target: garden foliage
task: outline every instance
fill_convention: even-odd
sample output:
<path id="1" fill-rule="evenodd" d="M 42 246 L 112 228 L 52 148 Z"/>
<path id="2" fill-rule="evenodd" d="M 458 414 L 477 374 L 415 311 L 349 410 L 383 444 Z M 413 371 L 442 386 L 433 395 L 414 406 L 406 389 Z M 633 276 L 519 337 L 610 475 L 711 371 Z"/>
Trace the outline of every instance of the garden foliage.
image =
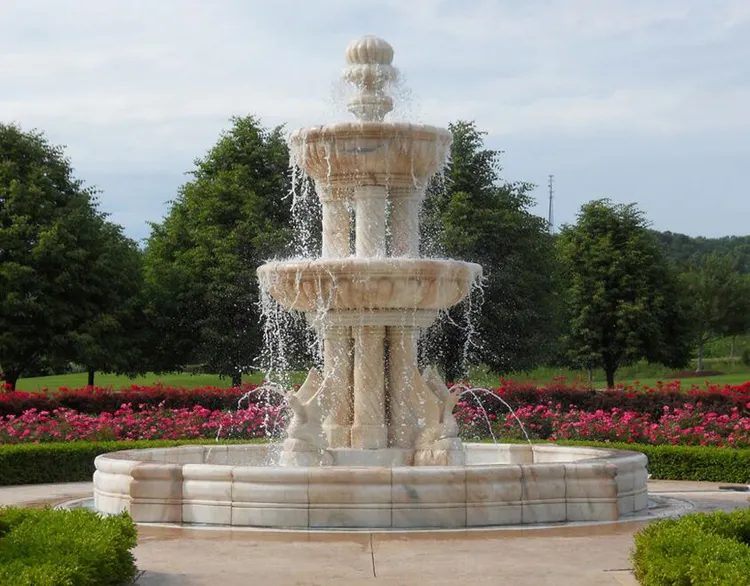
<path id="1" fill-rule="evenodd" d="M 0 485 L 41 484 L 45 483 L 90 481 L 94 472 L 94 460 L 98 455 L 119 450 L 177 446 L 188 444 L 211 444 L 216 440 L 202 440 L 158 441 L 83 442 L 33 443 L 0 445 Z M 647 455 L 649 462 L 649 471 L 654 479 L 677 480 L 688 480 L 735 483 L 750 483 L 750 449 L 682 446 L 658 446 L 612 442 L 572 441 L 559 441 L 555 443 L 566 445 L 585 445 L 615 449 L 625 449 L 639 451 Z M 219 443 L 246 443 L 259 440 L 223 440 Z"/>
<path id="2" fill-rule="evenodd" d="M 119 586 L 130 583 L 136 576 L 136 568 L 131 550 L 135 547 L 137 535 L 135 525 L 126 513 L 115 516 L 102 517 L 93 512 L 82 509 L 65 511 L 48 509 L 40 510 L 9 508 L 0 509 L 0 583 L 4 586 Z"/>
<path id="3" fill-rule="evenodd" d="M 685 386 L 678 381 L 661 384 L 654 388 L 635 385 L 602 391 L 560 381 L 539 387 L 532 383 L 519 383 L 508 380 L 492 391 L 515 408 L 552 402 L 586 411 L 605 410 L 616 408 L 659 416 L 665 405 L 671 408 L 700 404 L 703 410 L 727 415 L 735 407 L 746 415 L 750 401 L 750 382 L 739 385 L 717 385 L 713 384 Z M 115 411 L 124 404 L 132 404 L 137 411 L 142 406 L 154 407 L 160 405 L 173 409 L 186 408 L 190 409 L 197 405 L 213 410 L 233 410 L 254 403 L 278 402 L 278 397 L 270 393 L 251 393 L 257 386 L 248 384 L 238 388 L 201 387 L 190 388 L 155 385 L 151 386 L 137 385 L 118 390 L 102 387 L 88 387 L 73 389 L 62 387 L 58 391 L 33 393 L 17 391 L 0 392 L 0 415 L 21 415 L 24 411 L 34 408 L 39 411 L 66 408 L 83 413 L 95 414 Z M 490 398 L 481 401 L 489 413 L 502 414 L 508 409 L 499 401 Z M 471 405 L 471 400 L 465 396 L 466 401 Z"/>
<path id="4" fill-rule="evenodd" d="M 679 519 L 667 519 L 650 524 L 635 535 L 635 548 L 632 555 L 636 576 L 643 586 L 750 586 L 750 509 L 746 508 L 729 513 L 721 511 L 708 514 L 700 513 L 689 514 Z"/>

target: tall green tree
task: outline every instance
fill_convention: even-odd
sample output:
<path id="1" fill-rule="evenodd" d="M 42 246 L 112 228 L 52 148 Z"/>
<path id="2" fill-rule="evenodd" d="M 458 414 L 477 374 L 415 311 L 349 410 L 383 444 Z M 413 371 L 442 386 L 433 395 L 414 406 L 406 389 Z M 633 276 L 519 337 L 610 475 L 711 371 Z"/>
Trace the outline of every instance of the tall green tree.
<path id="1" fill-rule="evenodd" d="M 202 364 L 208 371 L 231 377 L 233 384 L 240 385 L 242 374 L 251 370 L 262 348 L 262 328 L 260 323 L 259 292 L 256 270 L 265 260 L 288 251 L 291 240 L 290 219 L 290 202 L 286 196 L 290 193 L 289 155 L 282 127 L 266 130 L 254 116 L 232 118 L 232 128 L 223 134 L 206 156 L 196 161 L 191 180 L 183 185 L 165 220 L 153 226 L 147 245 L 145 263 L 150 318 L 155 325 L 156 336 L 153 351 L 154 368 L 161 371 L 176 370 L 188 364 Z"/>
<path id="2" fill-rule="evenodd" d="M 692 265 L 681 277 L 691 303 L 691 314 L 695 337 L 698 348 L 697 371 L 702 371 L 704 366 L 704 349 L 706 342 L 715 337 L 740 335 L 750 331 L 750 278 L 740 273 L 730 258 L 723 254 L 711 253 Z"/>
<path id="3" fill-rule="evenodd" d="M 588 202 L 582 207 L 575 225 L 564 227 L 558 241 L 558 250 L 564 272 L 569 331 L 564 339 L 569 358 L 573 364 L 588 368 L 603 367 L 609 388 L 614 387 L 614 377 L 618 368 L 643 359 L 673 367 L 682 367 L 688 362 L 690 353 L 690 332 L 684 297 L 681 293 L 677 275 L 655 237 L 649 230 L 644 215 L 633 205 L 614 204 L 607 199 Z"/>
<path id="4" fill-rule="evenodd" d="M 433 256 L 444 256 L 478 263 L 483 266 L 484 278 L 481 303 L 474 317 L 475 332 L 468 332 L 463 307 L 452 308 L 438 330 L 432 332 L 426 358 L 441 365 L 448 380 L 458 380 L 463 374 L 464 363 L 485 365 L 493 372 L 501 374 L 532 369 L 546 356 L 555 326 L 554 250 L 546 222 L 529 211 L 535 200 L 530 196 L 534 186 L 529 183 L 504 181 L 501 177 L 500 152 L 485 148 L 483 132 L 472 122 L 460 121 L 450 125 L 453 136 L 450 161 L 443 175 L 436 178 L 429 188 L 423 211 L 422 253 Z"/>
<path id="5" fill-rule="evenodd" d="M 19 377 L 41 363 L 58 363 L 76 358 L 75 343 L 77 332 L 105 309 L 107 293 L 101 276 L 108 263 L 102 256 L 103 232 L 108 229 L 104 216 L 97 208 L 93 190 L 74 177 L 71 166 L 61 147 L 51 145 L 42 133 L 22 131 L 18 126 L 0 124 L 0 359 L 7 384 L 14 388 Z"/>
<path id="6" fill-rule="evenodd" d="M 120 225 L 102 221 L 96 243 L 96 249 L 92 249 L 92 263 L 90 270 L 89 302 L 91 311 L 69 335 L 75 362 L 85 366 L 88 373 L 88 385 L 94 385 L 96 371 L 133 375 L 146 373 L 146 353 L 150 330 L 145 314 L 143 267 L 143 255 L 135 242 L 123 235 Z"/>

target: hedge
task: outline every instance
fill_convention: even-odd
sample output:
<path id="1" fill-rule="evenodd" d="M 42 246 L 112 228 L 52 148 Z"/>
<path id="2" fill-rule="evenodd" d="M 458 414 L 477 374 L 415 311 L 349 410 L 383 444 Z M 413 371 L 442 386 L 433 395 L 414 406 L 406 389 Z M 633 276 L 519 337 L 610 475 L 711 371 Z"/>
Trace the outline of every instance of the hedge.
<path id="1" fill-rule="evenodd" d="M 65 511 L 49 509 L 39 510 L 12 508 L 0 508 L 0 584 L 7 586 L 119 586 L 131 583 L 136 575 L 136 568 L 131 550 L 136 546 L 137 531 L 131 518 L 125 513 L 115 516 L 103 517 L 93 512 L 82 509 Z"/>
<path id="2" fill-rule="evenodd" d="M 686 515 L 678 519 L 666 519 L 650 524 L 635 535 L 635 546 L 632 556 L 636 577 L 643 586 L 750 586 L 750 509 L 741 509 L 731 512 L 695 513 Z"/>
<path id="3" fill-rule="evenodd" d="M 657 445 L 626 443 L 602 443 L 575 441 L 557 441 L 561 445 L 584 445 L 608 448 L 640 451 L 648 457 L 648 468 L 652 478 L 662 480 L 704 481 L 715 482 L 745 484 L 750 483 L 750 448 L 728 448 L 708 446 L 691 446 Z"/>
<path id="4" fill-rule="evenodd" d="M 101 454 L 121 450 L 210 443 L 207 439 L 170 441 L 162 440 L 119 442 L 85 442 L 22 444 L 12 444 L 0 445 L 0 486 L 91 481 L 94 471 L 94 459 Z M 252 443 L 254 440 L 229 440 L 220 443 Z"/>
<path id="5" fill-rule="evenodd" d="M 211 443 L 204 439 L 200 440 L 168 441 L 94 442 L 50 443 L 0 445 L 0 485 L 40 484 L 45 483 L 90 481 L 94 471 L 94 458 L 100 454 L 120 450 Z M 646 454 L 649 460 L 649 471 L 654 479 L 706 481 L 743 484 L 750 483 L 750 449 L 635 444 L 629 443 L 603 443 L 572 441 L 559 441 L 559 445 L 581 445 L 617 449 L 635 450 Z M 231 440 L 220 443 L 250 443 L 254 440 Z"/>

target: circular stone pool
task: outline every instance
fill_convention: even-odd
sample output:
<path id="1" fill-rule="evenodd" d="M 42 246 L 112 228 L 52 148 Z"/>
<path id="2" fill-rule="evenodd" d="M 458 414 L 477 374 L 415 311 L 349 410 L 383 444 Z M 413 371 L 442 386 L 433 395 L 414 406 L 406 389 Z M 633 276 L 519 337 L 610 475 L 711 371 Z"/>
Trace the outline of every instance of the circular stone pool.
<path id="1" fill-rule="evenodd" d="M 136 522 L 197 524 L 281 528 L 456 528 L 585 521 L 612 521 L 644 511 L 648 506 L 646 457 L 638 452 L 552 445 L 466 444 L 466 467 L 375 466 L 275 467 L 280 447 L 271 443 L 240 445 L 194 445 L 171 448 L 120 451 L 95 458 L 94 495 L 96 510 L 107 514 L 128 511 Z"/>

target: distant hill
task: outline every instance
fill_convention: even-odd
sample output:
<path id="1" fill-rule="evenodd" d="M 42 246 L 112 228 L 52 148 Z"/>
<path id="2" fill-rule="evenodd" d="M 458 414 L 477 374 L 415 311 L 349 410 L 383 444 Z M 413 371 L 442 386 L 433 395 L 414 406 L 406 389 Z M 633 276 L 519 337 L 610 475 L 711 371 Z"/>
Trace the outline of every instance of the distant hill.
<path id="1" fill-rule="evenodd" d="M 750 235 L 744 236 L 729 236 L 716 238 L 696 237 L 666 231 L 666 232 L 653 231 L 668 253 L 678 264 L 686 264 L 699 258 L 714 252 L 732 257 L 737 264 L 738 269 L 743 273 L 750 274 Z"/>

